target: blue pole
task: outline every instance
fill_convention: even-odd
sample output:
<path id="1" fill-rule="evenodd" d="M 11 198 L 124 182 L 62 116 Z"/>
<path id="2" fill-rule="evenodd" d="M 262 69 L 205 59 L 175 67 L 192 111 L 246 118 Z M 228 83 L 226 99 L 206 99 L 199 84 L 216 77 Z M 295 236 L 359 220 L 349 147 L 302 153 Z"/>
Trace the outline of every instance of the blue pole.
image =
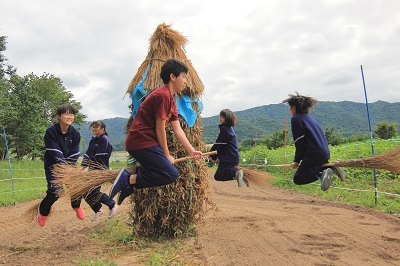
<path id="1" fill-rule="evenodd" d="M 5 128 L 3 126 L 3 136 L 5 143 L 6 152 L 8 160 L 9 167 L 10 171 L 10 176 L 12 187 L 12 193 L 14 202 L 14 206 L 16 204 L 15 199 L 14 187 L 14 183 L 12 169 L 10 157 L 9 153 L 7 137 L 6 136 Z"/>
<path id="2" fill-rule="evenodd" d="M 374 155 L 374 142 L 372 129 L 371 125 L 369 109 L 367 95 L 364 77 L 362 65 L 360 66 L 361 70 L 363 85 L 365 98 L 366 104 L 367 113 L 369 126 L 370 134 L 371 145 L 372 151 L 372 155 Z M 374 174 L 374 178 L 375 196 L 375 203 L 376 205 L 378 201 L 377 199 L 378 197 L 377 184 L 376 169 L 373 170 Z"/>

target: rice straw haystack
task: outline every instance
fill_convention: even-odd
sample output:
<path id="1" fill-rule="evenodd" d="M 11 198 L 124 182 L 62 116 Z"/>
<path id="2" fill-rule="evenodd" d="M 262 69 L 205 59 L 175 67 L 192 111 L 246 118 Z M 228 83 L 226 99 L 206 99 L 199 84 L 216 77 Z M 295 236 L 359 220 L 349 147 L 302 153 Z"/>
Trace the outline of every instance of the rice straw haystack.
<path id="1" fill-rule="evenodd" d="M 201 219 L 207 206 L 208 199 L 207 194 L 208 183 L 207 176 L 207 166 L 203 160 L 189 160 L 176 164 L 179 171 L 179 177 L 176 183 L 163 187 L 138 190 L 132 195 L 132 207 L 131 216 L 133 227 L 133 231 L 136 236 L 152 237 L 167 236 L 179 236 L 185 233 Z M 187 87 L 181 93 L 187 95 L 192 99 L 199 99 L 202 95 L 204 86 L 191 62 L 185 55 L 184 46 L 187 41 L 185 37 L 165 24 L 160 24 L 150 39 L 150 46 L 147 56 L 130 83 L 126 93 L 131 94 L 142 79 L 146 70 L 148 69 L 147 76 L 143 83 L 143 87 L 148 93 L 163 85 L 160 75 L 161 67 L 167 59 L 176 59 L 185 63 L 189 70 L 187 76 Z M 192 108 L 196 113 L 197 118 L 193 126 L 189 127 L 184 119 L 180 118 L 181 126 L 189 140 L 195 149 L 205 151 L 205 145 L 202 139 L 202 130 L 198 102 L 192 101 Z M 175 158 L 188 156 L 186 152 L 175 137 L 170 126 L 166 127 L 169 148 L 171 155 Z M 132 118 L 130 118 L 127 124 L 128 128 Z M 133 102 L 131 109 L 135 108 Z"/>

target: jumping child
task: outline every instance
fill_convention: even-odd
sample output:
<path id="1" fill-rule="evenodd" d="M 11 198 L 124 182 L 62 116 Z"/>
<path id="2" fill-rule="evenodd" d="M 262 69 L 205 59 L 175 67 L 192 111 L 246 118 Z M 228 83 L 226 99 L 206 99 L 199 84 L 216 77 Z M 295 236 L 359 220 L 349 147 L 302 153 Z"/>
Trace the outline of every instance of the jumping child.
<path id="1" fill-rule="evenodd" d="M 113 148 L 109 140 L 108 136 L 108 132 L 106 130 L 106 124 L 102 121 L 94 121 L 90 124 L 89 129 L 91 128 L 93 133 L 95 137 L 90 140 L 89 145 L 82 161 L 81 166 L 90 168 L 87 170 L 104 170 L 109 168 L 109 161 Z M 110 219 L 114 217 L 117 211 L 117 206 L 114 200 L 111 200 L 107 194 L 101 192 L 101 185 L 92 190 L 87 194 L 88 195 L 83 196 L 95 214 L 91 219 L 92 221 L 96 221 L 105 213 L 101 209 L 102 203 L 108 206 L 110 211 L 108 217 Z"/>
<path id="2" fill-rule="evenodd" d="M 297 185 L 309 184 L 319 179 L 321 182 L 321 190 L 325 191 L 329 189 L 333 174 L 337 175 L 342 182 L 345 178 L 346 174 L 342 167 L 322 167 L 330 160 L 330 153 L 326 137 L 316 120 L 312 116 L 308 114 L 309 110 L 319 101 L 314 98 L 300 95 L 296 91 L 296 95 L 289 95 L 290 97 L 282 101 L 288 104 L 291 115 L 291 122 L 292 132 L 296 150 L 295 151 L 294 161 L 292 162 L 290 167 L 293 169 L 297 169 L 293 181 Z"/>
<path id="3" fill-rule="evenodd" d="M 64 163 L 75 164 L 79 156 L 80 133 L 72 126 L 78 109 L 70 105 L 64 104 L 58 107 L 56 111 L 58 122 L 47 128 L 44 137 L 45 148 L 44 161 L 44 165 L 47 184 L 47 188 L 46 195 L 41 202 L 38 209 L 38 216 L 37 218 L 39 226 L 45 226 L 47 217 L 49 215 L 52 205 L 60 198 L 56 194 L 57 187 L 53 185 L 51 181 L 55 179 L 51 171 L 53 165 L 59 163 Z M 84 210 L 80 207 L 81 199 L 76 200 L 71 200 L 71 205 L 76 214 L 79 219 L 84 220 L 85 218 Z"/>
<path id="4" fill-rule="evenodd" d="M 211 148 L 211 151 L 218 150 L 216 155 L 209 156 L 214 163 L 217 159 L 219 161 L 217 170 L 213 178 L 218 181 L 227 181 L 236 180 L 240 188 L 244 182 L 249 187 L 249 182 L 244 176 L 243 172 L 238 165 L 239 161 L 240 154 L 237 139 L 233 128 L 237 122 L 237 118 L 233 112 L 229 109 L 225 109 L 220 112 L 219 117 L 220 127 L 220 132 L 214 144 Z"/>
<path id="5" fill-rule="evenodd" d="M 170 122 L 175 136 L 185 149 L 194 159 L 198 159 L 202 157 L 202 152 L 195 150 L 188 140 L 180 125 L 178 115 L 175 99 L 174 100 L 173 95 L 183 90 L 186 86 L 186 76 L 188 72 L 188 67 L 176 59 L 170 59 L 163 64 L 160 75 L 165 85 L 151 92 L 141 104 L 136 115 L 131 123 L 130 128 L 125 141 L 125 147 L 128 152 L 141 165 L 128 172 L 126 168 L 120 171 L 110 191 L 110 196 L 111 200 L 119 191 L 120 193 L 117 202 L 119 206 L 125 198 L 133 193 L 134 189 L 163 186 L 175 182 L 178 177 L 178 171 L 174 165 L 174 159 L 170 154 L 167 143 L 166 132 L 165 127 Z"/>

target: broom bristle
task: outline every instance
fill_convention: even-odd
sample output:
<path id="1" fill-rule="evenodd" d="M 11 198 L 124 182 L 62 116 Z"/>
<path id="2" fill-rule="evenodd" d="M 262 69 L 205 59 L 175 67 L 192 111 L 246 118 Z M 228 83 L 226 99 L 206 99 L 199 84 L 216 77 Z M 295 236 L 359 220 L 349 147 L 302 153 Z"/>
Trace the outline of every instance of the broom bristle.
<path id="1" fill-rule="evenodd" d="M 27 209 L 24 213 L 22 217 L 27 221 L 30 222 L 37 222 L 38 208 L 40 204 L 40 202 L 36 204 L 35 204 Z M 52 214 L 55 209 L 54 205 L 51 209 L 49 214 L 48 217 L 52 215 Z"/>
<path id="2" fill-rule="evenodd" d="M 268 173 L 264 171 L 261 171 L 253 169 L 246 168 L 242 168 L 244 175 L 245 178 L 250 181 L 251 184 L 254 184 L 253 183 L 259 186 L 264 186 L 268 185 L 268 180 L 272 178 L 272 176 Z"/>
<path id="3" fill-rule="evenodd" d="M 112 183 L 115 179 L 120 170 L 111 170 L 107 169 L 86 171 L 82 168 L 78 168 L 74 166 L 67 164 L 54 164 L 52 171 L 55 178 L 52 182 L 57 189 L 56 193 L 59 197 L 64 193 L 64 184 L 68 193 L 72 199 L 76 199 L 89 192 L 99 186 L 106 183 Z"/>
<path id="4" fill-rule="evenodd" d="M 359 159 L 355 159 L 339 161 L 333 163 L 334 166 L 343 167 L 366 168 L 387 170 L 394 173 L 400 174 L 400 147 L 381 154 L 363 158 Z"/>

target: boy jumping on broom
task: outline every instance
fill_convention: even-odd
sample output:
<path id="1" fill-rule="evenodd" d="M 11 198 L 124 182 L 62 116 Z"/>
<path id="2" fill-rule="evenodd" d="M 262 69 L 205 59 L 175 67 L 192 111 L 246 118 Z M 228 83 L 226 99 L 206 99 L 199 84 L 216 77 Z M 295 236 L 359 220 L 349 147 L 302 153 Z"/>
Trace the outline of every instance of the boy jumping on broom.
<path id="1" fill-rule="evenodd" d="M 124 199 L 133 193 L 135 189 L 161 186 L 176 182 L 178 175 L 178 171 L 174 165 L 174 158 L 170 155 L 167 143 L 166 132 L 165 127 L 170 122 L 175 136 L 189 154 L 199 160 L 202 156 L 202 152 L 195 150 L 188 140 L 180 125 L 178 115 L 174 94 L 182 91 L 186 86 L 186 76 L 188 72 L 188 68 L 181 62 L 177 60 L 171 59 L 165 62 L 161 70 L 160 76 L 165 85 L 151 92 L 141 104 L 135 117 L 131 125 L 125 141 L 125 147 L 128 152 L 140 165 L 129 172 L 126 168 L 122 169 L 117 176 L 110 191 L 111 200 L 118 193 L 120 193 L 116 204 L 120 205 Z"/>
<path id="2" fill-rule="evenodd" d="M 333 174 L 337 175 L 342 182 L 345 178 L 346 174 L 342 167 L 322 167 L 330 160 L 330 153 L 327 141 L 323 132 L 317 122 L 312 116 L 308 114 L 309 110 L 318 102 L 315 98 L 299 95 L 296 91 L 296 95 L 289 95 L 290 97 L 282 101 L 288 104 L 291 115 L 291 122 L 292 132 L 296 150 L 294 160 L 290 167 L 293 169 L 297 169 L 293 180 L 295 184 L 300 185 L 311 183 L 319 179 L 321 182 L 321 190 L 326 191 L 330 187 Z"/>

